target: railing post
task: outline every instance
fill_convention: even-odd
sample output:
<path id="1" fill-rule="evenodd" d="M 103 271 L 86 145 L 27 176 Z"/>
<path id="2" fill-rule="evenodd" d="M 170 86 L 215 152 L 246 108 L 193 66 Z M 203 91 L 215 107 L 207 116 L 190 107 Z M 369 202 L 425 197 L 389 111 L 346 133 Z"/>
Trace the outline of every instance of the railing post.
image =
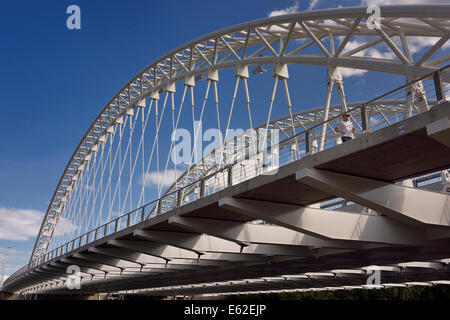
<path id="1" fill-rule="evenodd" d="M 205 193 L 205 179 L 202 179 L 200 182 L 200 198 L 203 198 Z"/>
<path id="2" fill-rule="evenodd" d="M 162 199 L 160 198 L 157 203 L 157 214 L 160 215 L 161 213 L 161 203 Z"/>
<path id="3" fill-rule="evenodd" d="M 447 101 L 446 100 L 445 93 L 443 86 L 441 75 L 440 70 L 433 72 L 433 77 L 435 88 L 436 95 L 436 99 L 438 103 Z"/>
<path id="4" fill-rule="evenodd" d="M 108 223 L 106 223 L 104 227 L 104 238 L 107 234 L 107 229 Z"/>
<path id="5" fill-rule="evenodd" d="M 82 247 L 81 246 L 82 236 L 79 237 L 78 248 Z"/>
<path id="6" fill-rule="evenodd" d="M 145 207 L 146 206 L 142 207 L 141 214 L 141 222 L 145 220 Z"/>
<path id="7" fill-rule="evenodd" d="M 94 237 L 94 241 L 97 240 L 98 229 L 99 228 L 95 229 Z"/>
<path id="8" fill-rule="evenodd" d="M 182 198 L 181 200 L 182 194 L 182 189 L 178 189 L 177 192 L 177 207 L 180 207 L 181 206 Z"/>
<path id="9" fill-rule="evenodd" d="M 87 245 L 89 242 L 89 236 L 90 232 L 86 233 L 86 240 L 85 244 Z"/>
<path id="10" fill-rule="evenodd" d="M 363 104 L 361 107 L 361 123 L 362 131 L 364 132 L 368 130 L 369 126 L 369 121 L 367 112 L 367 108 L 366 104 Z"/>
<path id="11" fill-rule="evenodd" d="M 232 187 L 233 179 L 232 174 L 232 170 L 233 166 L 231 164 L 228 168 L 228 187 Z"/>
<path id="12" fill-rule="evenodd" d="M 127 214 L 127 227 L 131 226 L 130 225 L 130 220 L 131 212 Z"/>
<path id="13" fill-rule="evenodd" d="M 116 233 L 118 230 L 118 222 L 119 218 L 118 217 L 115 221 L 115 229 L 114 229 Z"/>
<path id="14" fill-rule="evenodd" d="M 308 127 L 305 132 L 305 150 L 307 155 L 311 155 L 312 153 L 312 145 L 310 129 Z"/>
<path id="15" fill-rule="evenodd" d="M 233 164 L 237 164 L 238 162 L 238 151 L 239 153 L 238 146 L 238 140 L 236 135 L 234 138 L 233 144 L 234 142 L 233 147 L 233 155 L 234 159 Z"/>

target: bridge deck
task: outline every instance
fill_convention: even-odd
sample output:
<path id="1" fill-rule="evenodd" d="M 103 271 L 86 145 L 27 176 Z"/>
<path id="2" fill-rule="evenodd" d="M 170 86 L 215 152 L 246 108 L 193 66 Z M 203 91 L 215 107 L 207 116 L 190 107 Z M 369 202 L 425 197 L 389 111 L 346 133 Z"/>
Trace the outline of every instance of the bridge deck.
<path id="1" fill-rule="evenodd" d="M 394 182 L 447 168 L 450 166 L 450 148 L 427 135 L 426 126 L 430 123 L 446 117 L 450 117 L 448 102 L 434 108 L 430 111 L 402 121 L 374 132 L 361 135 L 356 139 L 335 147 L 310 156 L 305 157 L 280 169 L 280 173 L 274 177 L 270 176 L 257 177 L 251 182 L 242 184 L 232 195 L 244 198 L 266 200 L 304 205 L 326 200 L 335 196 L 295 181 L 295 172 L 302 168 L 309 167 L 390 182 Z M 405 131 L 400 134 L 398 129 L 403 127 Z"/>
<path id="2" fill-rule="evenodd" d="M 450 105 L 446 102 L 426 112 L 371 133 L 365 133 L 354 140 L 316 154 L 308 156 L 280 168 L 276 175 L 259 176 L 209 196 L 128 228 L 55 258 L 46 264 L 54 263 L 79 253 L 84 253 L 93 248 L 112 248 L 110 240 L 129 240 L 145 242 L 152 244 L 159 243 L 137 236 L 134 232 L 141 230 L 148 231 L 163 231 L 169 234 L 173 232 L 188 235 L 207 233 L 211 230 L 195 231 L 173 222 L 176 217 L 206 218 L 213 223 L 218 221 L 244 223 L 255 219 L 219 206 L 219 200 L 228 197 L 263 200 L 271 202 L 306 205 L 334 198 L 336 195 L 309 186 L 296 180 L 296 172 L 305 168 L 313 168 L 373 179 L 378 181 L 393 182 L 450 167 L 450 148 L 429 135 L 426 126 L 436 121 L 450 118 Z M 211 267 L 199 265 L 194 269 L 185 268 L 174 273 L 159 269 L 158 274 L 143 272 L 136 275 L 93 280 L 83 286 L 83 292 L 103 292 L 128 289 L 175 285 L 209 281 L 218 281 L 303 272 L 318 271 L 340 268 L 360 267 L 365 265 L 397 263 L 419 259 L 443 259 L 449 256 L 450 236 L 433 241 L 433 245 L 416 246 L 368 244 L 363 242 L 360 250 L 345 250 L 336 250 L 320 256 L 315 256 L 307 252 L 289 255 L 280 254 L 274 256 L 249 254 L 249 258 L 257 256 L 261 258 L 245 261 L 225 261 L 221 264 Z M 28 278 L 20 279 L 8 285 L 10 290 L 18 290 L 34 281 L 39 282 L 39 277 L 28 272 Z M 276 247 L 285 249 L 296 245 L 280 244 Z M 279 232 L 293 231 L 278 226 Z M 260 226 L 268 230 L 273 226 Z M 169 264 L 174 263 L 178 259 L 173 259 Z M 239 249 L 235 252 L 239 258 Z M 450 135 L 448 130 L 443 134 Z"/>

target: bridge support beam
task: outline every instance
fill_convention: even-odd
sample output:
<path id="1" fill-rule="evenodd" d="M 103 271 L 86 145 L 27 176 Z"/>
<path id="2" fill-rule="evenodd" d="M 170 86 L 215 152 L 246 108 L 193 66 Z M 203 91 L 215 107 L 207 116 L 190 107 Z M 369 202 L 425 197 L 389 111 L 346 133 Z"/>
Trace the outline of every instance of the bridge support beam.
<path id="1" fill-rule="evenodd" d="M 96 269 L 86 267 L 82 266 L 78 266 L 80 267 L 80 271 L 91 276 L 92 277 L 100 276 L 100 277 L 104 278 L 105 272 L 106 271 L 100 271 Z M 62 268 L 65 270 L 67 270 L 67 268 L 70 264 L 69 263 L 59 262 L 51 262 L 49 266 L 53 266 L 57 267 Z"/>
<path id="2" fill-rule="evenodd" d="M 220 244 L 224 242 L 228 244 L 232 243 L 234 250 L 231 253 L 227 252 L 222 252 L 222 248 L 216 245 L 216 252 L 211 252 L 208 250 L 201 250 L 203 251 L 193 249 L 189 250 L 196 254 L 198 262 L 210 262 L 210 264 L 215 264 L 222 265 L 226 262 L 234 261 L 261 261 L 262 259 L 260 256 L 254 255 L 253 256 L 247 255 L 244 256 L 240 255 L 240 247 L 235 244 L 229 241 L 224 240 L 204 235 L 202 240 L 206 240 L 210 248 L 211 244 L 209 241 L 220 240 Z M 134 234 L 146 239 L 153 238 L 152 231 L 138 230 Z M 196 238 L 203 237 L 198 235 Z M 193 234 L 191 235 L 195 237 L 197 235 Z M 203 249 L 206 249 L 203 245 Z"/>
<path id="3" fill-rule="evenodd" d="M 95 253 L 75 253 L 73 256 L 76 258 L 103 264 L 118 268 L 122 270 L 122 271 L 128 268 L 135 268 L 139 270 L 141 266 L 139 263 L 132 262 L 121 259 L 115 258 L 110 257 Z"/>
<path id="4" fill-rule="evenodd" d="M 447 146 L 448 147 L 450 147 L 450 118 L 447 117 L 431 123 L 426 126 L 427 134 L 432 138 Z"/>
<path id="5" fill-rule="evenodd" d="M 298 248 L 303 248 L 308 250 L 320 248 L 327 248 L 321 254 L 329 254 L 349 251 L 346 249 L 366 249 L 374 246 L 358 243 L 351 243 L 346 241 L 330 240 L 321 239 L 281 227 L 258 224 L 200 218 L 182 217 L 171 217 L 168 222 L 189 230 L 207 234 L 224 239 L 235 242 L 242 246 L 242 253 L 251 253 L 255 251 L 254 246 L 265 245 L 273 245 L 274 255 L 282 255 L 283 246 L 295 246 Z M 306 251 L 304 256 L 311 256 L 311 251 Z M 299 251 L 297 255 L 302 255 Z M 314 253 L 315 257 L 318 254 Z"/>
<path id="6" fill-rule="evenodd" d="M 143 230 L 137 233 L 141 237 L 157 241 L 188 250 L 191 250 L 201 255 L 200 259 L 211 258 L 212 253 L 220 254 L 216 259 L 232 260 L 230 261 L 241 260 L 245 260 L 241 254 L 241 246 L 234 242 L 217 237 L 205 234 L 156 231 L 147 231 Z M 310 249 L 303 246 L 296 246 L 272 244 L 251 244 L 245 248 L 245 253 L 244 257 L 250 255 L 274 255 L 297 256 L 312 256 Z"/>
<path id="7" fill-rule="evenodd" d="M 152 244 L 146 241 L 122 240 L 113 240 L 108 242 L 108 244 L 127 249 L 132 250 L 146 254 L 160 257 L 163 262 L 159 264 L 161 268 L 168 268 L 166 267 L 181 269 L 189 269 L 201 266 L 211 266 L 220 265 L 220 262 L 200 259 L 199 256 L 190 251 L 173 247 L 171 246 L 156 244 Z M 141 238 L 145 238 L 145 233 L 142 234 Z"/>
<path id="8" fill-rule="evenodd" d="M 196 259 L 197 255 L 187 250 L 180 249 L 171 247 L 166 245 L 156 244 L 149 243 L 148 241 L 136 240 L 113 240 L 108 242 L 109 245 L 111 245 L 130 250 L 132 250 L 152 256 L 158 259 L 160 263 L 166 263 L 170 261 L 174 258 L 187 259 Z M 140 236 L 136 231 L 133 236 Z"/>
<path id="9" fill-rule="evenodd" d="M 381 181 L 311 168 L 306 168 L 296 172 L 296 177 L 297 181 L 336 196 L 344 198 L 369 208 L 405 223 L 416 225 L 429 226 L 450 227 L 450 196 L 442 193 L 407 187 Z"/>
<path id="10" fill-rule="evenodd" d="M 57 267 L 49 265 L 44 265 L 40 268 L 51 271 L 56 272 L 59 274 L 61 274 L 66 277 L 70 275 L 70 274 L 66 272 L 66 268 L 62 267 Z M 80 276 L 82 279 L 85 278 L 89 279 L 93 278 L 94 274 L 91 274 L 83 272 L 80 267 Z"/>
<path id="11" fill-rule="evenodd" d="M 166 260 L 155 258 L 151 256 L 137 252 L 131 250 L 130 248 L 126 249 L 104 248 L 91 248 L 90 251 L 103 254 L 109 256 L 119 258 L 130 261 L 134 261 L 140 263 L 144 266 L 147 264 L 154 263 L 152 264 L 158 263 L 164 266 L 161 262 L 172 264 L 172 263 L 177 264 L 177 258 L 173 255 L 169 258 L 165 258 Z M 201 264 L 199 260 L 195 261 L 197 265 L 205 265 L 209 266 L 213 265 L 219 265 L 223 264 L 217 261 L 201 260 Z M 198 255 L 192 259 L 198 259 Z M 180 256 L 180 259 L 186 259 L 184 258 Z"/>
<path id="12" fill-rule="evenodd" d="M 63 258 L 62 257 L 61 262 L 70 265 L 76 265 L 81 267 L 85 267 L 90 269 L 94 269 L 100 272 L 103 272 L 105 275 L 112 272 L 120 272 L 121 270 L 120 268 L 116 267 L 112 267 L 109 265 L 101 263 L 99 263 L 91 261 L 86 261 L 85 259 L 73 258 Z"/>
<path id="13" fill-rule="evenodd" d="M 104 248 L 92 247 L 87 250 L 90 252 L 95 253 L 114 258 L 119 259 L 133 263 L 137 263 L 142 267 L 147 264 L 156 263 L 165 263 L 165 260 L 158 257 L 151 256 L 141 253 L 125 249 L 115 248 Z"/>
<path id="14" fill-rule="evenodd" d="M 171 232 L 157 231 L 135 230 L 134 235 L 157 243 L 174 246 L 174 247 L 186 250 L 191 251 L 198 255 L 202 255 L 207 249 L 211 249 L 212 245 L 210 241 L 213 239 L 205 239 L 205 236 L 197 234 L 192 234 Z M 230 243 L 234 246 L 236 244 L 226 241 L 222 240 L 222 243 L 217 246 L 217 249 L 223 246 L 227 247 Z M 209 247 L 204 245 L 209 244 Z"/>
<path id="15" fill-rule="evenodd" d="M 303 207 L 287 204 L 283 204 L 264 201 L 225 197 L 219 201 L 219 207 L 248 216 L 255 219 L 259 219 L 299 232 L 326 239 L 382 243 L 388 244 L 411 245 L 425 245 L 428 241 L 422 228 L 403 224 L 387 217 L 364 214 L 359 214 L 333 210 L 327 210 L 309 207 Z"/>

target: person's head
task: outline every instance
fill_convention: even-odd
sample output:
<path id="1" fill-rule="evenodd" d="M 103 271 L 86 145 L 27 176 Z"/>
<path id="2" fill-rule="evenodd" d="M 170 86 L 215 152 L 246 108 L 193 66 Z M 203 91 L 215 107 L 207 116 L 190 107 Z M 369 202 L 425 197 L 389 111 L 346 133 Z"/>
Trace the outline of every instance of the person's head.
<path id="1" fill-rule="evenodd" d="M 349 114 L 348 113 L 344 113 L 342 116 L 342 118 L 344 121 L 348 121 L 349 117 Z"/>

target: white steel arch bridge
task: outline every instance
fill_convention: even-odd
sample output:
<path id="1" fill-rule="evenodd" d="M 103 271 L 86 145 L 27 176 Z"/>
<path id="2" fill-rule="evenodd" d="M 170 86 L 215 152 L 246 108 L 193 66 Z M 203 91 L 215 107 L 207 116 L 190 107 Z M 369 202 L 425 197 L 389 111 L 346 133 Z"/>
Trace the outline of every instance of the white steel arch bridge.
<path id="1" fill-rule="evenodd" d="M 237 270 L 229 273 L 230 279 L 328 271 L 332 269 L 348 270 L 332 274 L 360 273 L 370 264 L 399 267 L 400 263 L 410 263 L 409 268 L 425 268 L 431 264 L 436 272 L 413 276 L 430 282 L 448 279 L 449 197 L 445 192 L 450 162 L 448 121 L 449 109 L 445 97 L 450 79 L 448 40 L 450 36 L 450 5 L 416 5 L 412 6 L 382 6 L 379 28 L 370 29 L 367 24 L 368 14 L 365 7 L 346 8 L 312 11 L 262 19 L 219 30 L 177 48 L 147 66 L 117 92 L 91 124 L 73 153 L 52 196 L 29 262 L 6 281 L 5 288 L 14 292 L 66 293 L 67 265 L 80 266 L 84 293 L 150 288 L 159 295 L 180 291 L 180 286 L 228 281 L 224 270 Z M 405 85 L 376 98 L 365 96 L 357 101 L 349 101 L 344 86 L 343 74 L 358 72 L 364 77 L 372 71 L 382 73 L 387 82 L 403 77 Z M 324 67 L 323 82 L 317 86 L 324 94 L 317 99 L 316 109 L 305 104 L 301 81 L 308 81 L 307 66 Z M 342 145 L 335 129 L 342 112 L 348 112 L 356 128 L 355 140 Z M 177 129 L 192 134 L 178 141 Z M 417 50 L 418 39 L 428 44 Z M 214 140 L 204 151 L 200 144 Z M 180 152 L 181 141 L 190 147 Z M 424 188 L 418 188 L 423 181 L 430 181 Z M 425 205 L 426 215 L 417 198 Z M 300 289 L 312 285 L 297 284 Z"/>

